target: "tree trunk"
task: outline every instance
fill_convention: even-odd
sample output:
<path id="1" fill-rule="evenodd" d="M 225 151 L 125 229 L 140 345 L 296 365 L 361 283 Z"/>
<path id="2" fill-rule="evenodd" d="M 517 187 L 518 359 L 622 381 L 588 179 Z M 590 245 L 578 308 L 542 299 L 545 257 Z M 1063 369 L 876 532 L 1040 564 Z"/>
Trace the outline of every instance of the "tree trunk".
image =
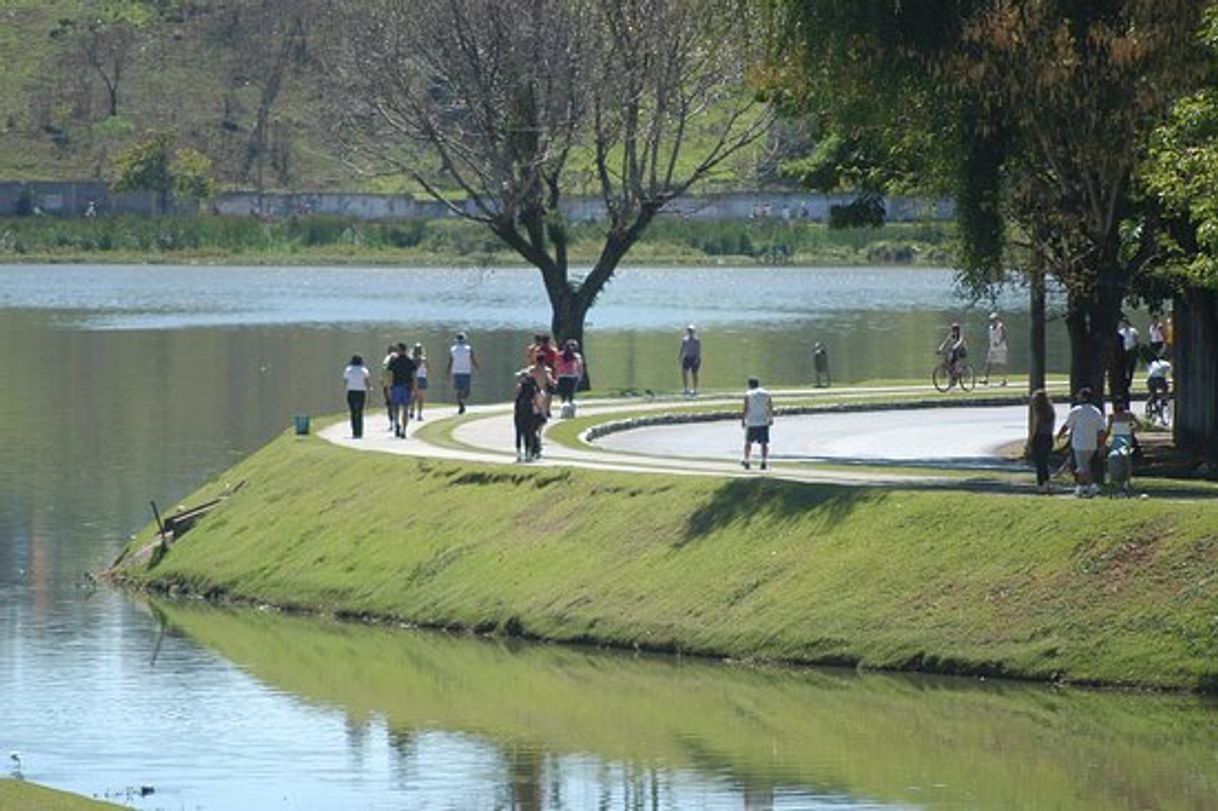
<path id="1" fill-rule="evenodd" d="M 1038 254 L 1030 279 L 1030 348 L 1029 393 L 1046 387 L 1046 296 L 1045 273 L 1042 257 Z"/>
<path id="2" fill-rule="evenodd" d="M 1121 356 L 1117 351 L 1117 330 L 1121 309 L 1121 296 L 1109 290 L 1086 298 L 1071 293 L 1066 323 L 1071 343 L 1071 392 L 1074 396 L 1083 388 L 1090 389 L 1092 401 L 1103 410 L 1106 372 L 1109 382 L 1109 391 L 1112 396 L 1124 396 L 1125 390 Z"/>
<path id="3" fill-rule="evenodd" d="M 586 315 L 589 308 L 576 292 L 567 287 L 557 298 L 551 296 L 552 315 L 551 330 L 557 346 L 561 348 L 567 340 L 575 339 L 578 343 L 584 360 L 584 373 L 579 385 L 579 391 L 585 391 L 591 388 L 588 358 L 584 341 Z"/>
<path id="4" fill-rule="evenodd" d="M 1202 456 L 1209 467 L 1207 477 L 1218 478 L 1218 292 L 1191 289 L 1176 299 L 1173 318 L 1174 332 L 1171 358 L 1176 389 L 1173 437 L 1176 447 L 1196 456 Z"/>

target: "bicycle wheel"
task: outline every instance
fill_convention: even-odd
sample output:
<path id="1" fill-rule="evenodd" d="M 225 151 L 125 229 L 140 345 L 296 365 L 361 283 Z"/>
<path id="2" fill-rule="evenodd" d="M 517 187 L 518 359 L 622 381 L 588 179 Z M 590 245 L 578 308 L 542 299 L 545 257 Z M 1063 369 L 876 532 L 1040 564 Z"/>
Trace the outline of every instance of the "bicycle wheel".
<path id="1" fill-rule="evenodd" d="M 932 374 L 932 382 L 935 388 L 940 392 L 946 392 L 951 388 L 952 382 L 946 364 L 941 363 L 934 367 Z"/>
<path id="2" fill-rule="evenodd" d="M 1161 401 L 1160 408 L 1160 424 L 1165 427 L 1170 427 L 1172 423 L 1174 415 L 1174 397 L 1169 396 Z"/>
<path id="3" fill-rule="evenodd" d="M 970 364 L 965 363 L 960 366 L 959 375 L 959 384 L 962 390 L 966 392 L 970 392 L 974 389 L 976 380 L 974 371 Z"/>
<path id="4" fill-rule="evenodd" d="M 1144 415 L 1147 422 L 1152 425 L 1158 424 L 1161 417 L 1162 404 L 1160 400 L 1152 395 L 1145 403 L 1144 408 Z"/>

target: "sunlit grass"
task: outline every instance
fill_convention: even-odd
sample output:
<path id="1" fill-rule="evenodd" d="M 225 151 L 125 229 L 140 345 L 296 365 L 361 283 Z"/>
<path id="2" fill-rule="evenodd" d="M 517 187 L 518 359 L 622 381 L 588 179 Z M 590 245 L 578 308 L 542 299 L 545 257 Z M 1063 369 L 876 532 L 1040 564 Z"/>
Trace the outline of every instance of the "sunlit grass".
<path id="1" fill-rule="evenodd" d="M 1132 501 L 1047 499 L 1029 496 L 812 485 L 769 479 L 723 479 L 464 464 L 347 451 L 320 439 L 283 436 L 224 475 L 221 482 L 248 481 L 244 489 L 177 544 L 156 568 L 127 572 L 132 581 L 319 611 L 378 616 L 431 625 L 502 629 L 550 639 L 798 662 L 843 661 L 870 667 L 903 667 L 1127 684 L 1215 689 L 1218 663 L 1218 503 L 1198 500 L 1186 510 L 1165 500 Z M 217 490 L 219 481 L 195 495 L 198 500 Z"/>
<path id="2" fill-rule="evenodd" d="M 118 809 L 126 806 L 97 801 L 33 784 L 28 782 L 0 778 L 0 807 L 8 811 L 100 811 L 104 809 Z"/>

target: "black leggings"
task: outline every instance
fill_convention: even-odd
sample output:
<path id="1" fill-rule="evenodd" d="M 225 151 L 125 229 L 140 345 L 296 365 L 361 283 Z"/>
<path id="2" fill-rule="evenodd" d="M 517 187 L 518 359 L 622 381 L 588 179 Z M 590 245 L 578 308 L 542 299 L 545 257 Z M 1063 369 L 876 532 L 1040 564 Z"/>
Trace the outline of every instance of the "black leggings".
<path id="1" fill-rule="evenodd" d="M 353 438 L 361 438 L 363 431 L 363 412 L 366 400 L 366 391 L 347 390 L 347 398 L 350 414 L 350 421 Z"/>
<path id="2" fill-rule="evenodd" d="M 529 455 L 535 456 L 540 454 L 540 443 L 539 432 L 540 424 L 538 416 L 530 411 L 526 412 L 516 411 L 515 416 L 515 447 L 518 452 L 522 451 Z"/>
<path id="3" fill-rule="evenodd" d="M 1051 434 L 1038 433 L 1033 436 L 1031 449 L 1036 471 L 1037 485 L 1044 485 L 1050 481 L 1049 458 L 1053 443 L 1053 438 Z"/>

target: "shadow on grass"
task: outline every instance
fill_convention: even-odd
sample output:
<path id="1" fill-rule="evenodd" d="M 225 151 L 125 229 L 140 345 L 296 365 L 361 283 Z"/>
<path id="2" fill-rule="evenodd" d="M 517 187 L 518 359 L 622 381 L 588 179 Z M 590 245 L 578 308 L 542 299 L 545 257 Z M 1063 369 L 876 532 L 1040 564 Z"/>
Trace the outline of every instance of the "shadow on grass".
<path id="1" fill-rule="evenodd" d="M 858 506 L 883 502 L 888 492 L 879 489 L 832 485 L 811 484 L 768 479 L 732 479 L 719 487 L 709 501 L 697 509 L 688 519 L 684 534 L 676 546 L 681 547 L 734 522 L 748 523 L 757 517 L 784 519 L 816 513 L 830 524 L 837 524 L 849 516 Z"/>

